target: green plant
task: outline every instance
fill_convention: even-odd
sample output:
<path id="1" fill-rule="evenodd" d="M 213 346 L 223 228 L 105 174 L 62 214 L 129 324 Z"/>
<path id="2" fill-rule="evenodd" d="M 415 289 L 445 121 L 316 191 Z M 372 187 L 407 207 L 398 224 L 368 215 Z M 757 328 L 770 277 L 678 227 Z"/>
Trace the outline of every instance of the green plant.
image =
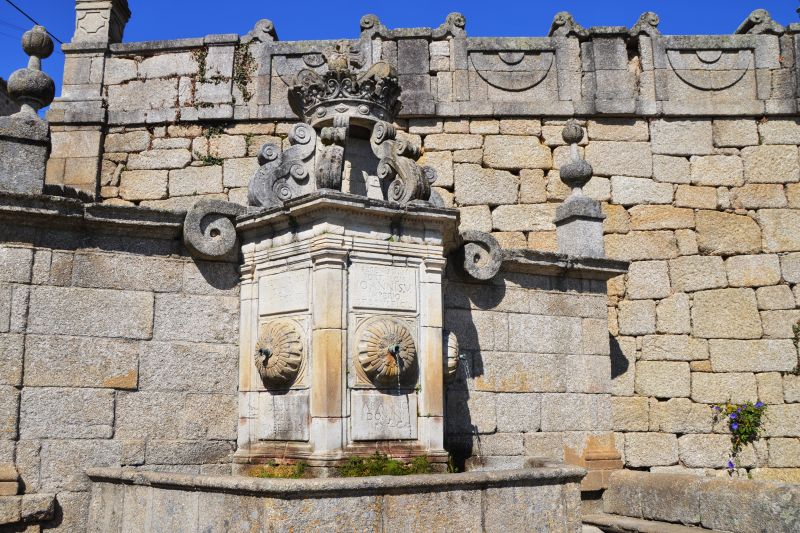
<path id="1" fill-rule="evenodd" d="M 222 158 L 216 157 L 209 154 L 202 155 L 196 152 L 194 154 L 197 159 L 205 166 L 211 166 L 215 165 L 219 166 L 223 165 L 224 161 Z"/>
<path id="2" fill-rule="evenodd" d="M 278 464 L 274 461 L 266 464 L 252 467 L 246 472 L 250 477 L 267 478 L 278 478 L 297 479 L 307 477 L 306 470 L 308 465 L 304 462 L 300 462 L 293 464 Z"/>
<path id="3" fill-rule="evenodd" d="M 339 474 L 343 477 L 360 477 L 386 475 L 405 475 L 431 473 L 433 469 L 426 457 L 416 457 L 409 463 L 405 463 L 380 452 L 376 452 L 373 456 L 365 457 L 350 457 L 346 463 L 338 468 Z"/>
<path id="4" fill-rule="evenodd" d="M 762 425 L 765 418 L 767 406 L 760 401 L 755 403 L 749 402 L 742 404 L 723 403 L 713 405 L 715 423 L 724 417 L 731 433 L 731 454 L 726 466 L 731 475 L 738 467 L 738 456 L 743 447 L 759 440 L 763 431 Z"/>
<path id="5" fill-rule="evenodd" d="M 235 48 L 234 55 L 233 80 L 240 92 L 245 102 L 249 102 L 253 95 L 247 88 L 252 76 L 256 70 L 256 63 L 254 58 L 250 51 L 249 45 L 244 44 L 240 44 Z"/>
<path id="6" fill-rule="evenodd" d="M 215 124 L 213 125 L 207 126 L 204 130 L 203 136 L 207 139 L 220 136 L 225 132 L 225 125 Z"/>
<path id="7" fill-rule="evenodd" d="M 800 344 L 800 321 L 799 321 L 792 326 L 793 335 L 793 339 L 794 345 L 797 351 Z M 800 352 L 798 355 L 798 361 L 793 371 L 795 375 L 800 374 Z"/>
<path id="8" fill-rule="evenodd" d="M 203 48 L 197 49 L 192 52 L 193 57 L 198 65 L 198 75 L 199 81 L 203 82 L 206 81 L 206 69 L 208 52 L 208 48 Z"/>

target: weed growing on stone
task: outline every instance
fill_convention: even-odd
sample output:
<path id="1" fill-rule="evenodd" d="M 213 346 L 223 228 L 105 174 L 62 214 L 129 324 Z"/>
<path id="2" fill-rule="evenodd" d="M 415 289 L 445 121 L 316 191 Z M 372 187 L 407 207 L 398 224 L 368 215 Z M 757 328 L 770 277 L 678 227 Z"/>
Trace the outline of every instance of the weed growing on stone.
<path id="1" fill-rule="evenodd" d="M 715 422 L 725 418 L 731 433 L 731 454 L 726 466 L 730 475 L 739 467 L 738 456 L 743 447 L 759 440 L 763 431 L 763 423 L 767 406 L 760 401 L 755 403 L 749 402 L 742 404 L 734 404 L 728 403 L 712 405 Z"/>
<path id="2" fill-rule="evenodd" d="M 294 464 L 279 464 L 272 462 L 265 465 L 261 465 L 250 468 L 247 473 L 250 477 L 267 478 L 274 478 L 297 479 L 311 476 L 306 474 L 307 464 L 302 462 Z"/>
<path id="3" fill-rule="evenodd" d="M 202 155 L 196 152 L 194 154 L 197 159 L 201 162 L 203 166 L 215 166 L 213 165 L 222 166 L 225 161 L 221 158 L 206 154 L 207 155 Z"/>
<path id="4" fill-rule="evenodd" d="M 416 457 L 409 463 L 405 463 L 396 459 L 391 458 L 387 455 L 376 451 L 375 455 L 368 457 L 349 457 L 347 463 L 337 468 L 339 473 L 342 477 L 358 477 L 388 475 L 404 475 L 432 473 L 432 467 L 426 457 Z"/>
<path id="5" fill-rule="evenodd" d="M 792 326 L 793 335 L 793 339 L 794 345 L 797 351 L 800 344 L 800 321 Z M 798 355 L 798 362 L 795 368 L 793 373 L 796 375 L 800 375 L 800 352 Z"/>

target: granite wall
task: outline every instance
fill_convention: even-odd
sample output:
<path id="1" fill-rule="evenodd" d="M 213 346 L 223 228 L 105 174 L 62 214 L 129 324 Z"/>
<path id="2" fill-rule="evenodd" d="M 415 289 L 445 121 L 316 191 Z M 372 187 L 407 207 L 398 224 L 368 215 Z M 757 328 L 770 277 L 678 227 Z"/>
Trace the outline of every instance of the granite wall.
<path id="1" fill-rule="evenodd" d="M 66 531 L 83 531 L 91 486 L 83 471 L 90 466 L 136 466 L 142 469 L 186 473 L 230 474 L 230 455 L 235 448 L 237 411 L 236 400 L 238 342 L 238 264 L 197 262 L 185 256 L 179 239 L 181 218 L 142 210 L 126 214 L 102 208 L 85 207 L 75 200 L 40 200 L 12 201 L 2 196 L 0 242 L 0 462 L 16 464 L 25 492 L 57 494 L 58 510 L 47 526 Z"/>

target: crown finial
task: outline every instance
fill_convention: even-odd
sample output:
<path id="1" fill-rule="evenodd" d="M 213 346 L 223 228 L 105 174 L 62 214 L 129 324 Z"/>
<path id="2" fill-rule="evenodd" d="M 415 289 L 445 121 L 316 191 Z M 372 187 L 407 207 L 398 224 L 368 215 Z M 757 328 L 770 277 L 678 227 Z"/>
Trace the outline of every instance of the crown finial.
<path id="1" fill-rule="evenodd" d="M 8 81 L 8 90 L 9 96 L 20 104 L 23 110 L 32 113 L 50 104 L 55 96 L 55 85 L 53 79 L 41 70 L 41 60 L 50 56 L 54 47 L 53 42 L 44 27 L 36 25 L 22 36 L 22 47 L 26 54 L 30 56 L 27 68 L 20 69 L 12 73 Z"/>

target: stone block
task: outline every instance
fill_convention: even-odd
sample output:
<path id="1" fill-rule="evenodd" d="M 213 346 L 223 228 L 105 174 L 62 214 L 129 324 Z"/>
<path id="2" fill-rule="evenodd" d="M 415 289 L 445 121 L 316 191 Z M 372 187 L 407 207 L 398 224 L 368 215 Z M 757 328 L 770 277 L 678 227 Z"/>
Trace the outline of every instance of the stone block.
<path id="1" fill-rule="evenodd" d="M 634 394 L 635 372 L 635 365 L 637 353 L 636 346 L 636 339 L 633 337 L 614 337 L 611 341 L 612 393 L 616 396 L 631 396 Z"/>
<path id="2" fill-rule="evenodd" d="M 493 352 L 482 355 L 483 373 L 475 378 L 474 388 L 479 391 L 501 393 L 558 392 L 566 391 L 566 366 L 562 356 L 556 355 L 543 355 L 512 353 Z"/>
<path id="3" fill-rule="evenodd" d="M 501 134 L 508 135 L 520 135 L 539 136 L 541 132 L 541 121 L 537 119 L 519 119 L 510 118 L 508 119 L 500 119 L 499 124 L 499 130 Z"/>
<path id="4" fill-rule="evenodd" d="M 800 184 L 796 183 L 785 185 L 786 195 L 789 207 L 794 208 L 800 208 Z"/>
<path id="5" fill-rule="evenodd" d="M 611 405 L 609 396 L 600 394 L 546 393 L 542 395 L 541 418 L 541 431 L 596 431 L 600 428 L 611 428 Z"/>
<path id="6" fill-rule="evenodd" d="M 750 183 L 785 183 L 798 182 L 800 178 L 800 164 L 798 160 L 798 147 L 793 145 L 762 145 L 760 146 L 752 146 L 742 149 L 742 156 L 744 163 L 744 173 L 746 181 Z"/>
<path id="7" fill-rule="evenodd" d="M 711 529 L 731 531 L 794 531 L 800 528 L 800 523 L 796 511 L 800 497 L 795 486 L 719 478 L 706 481 L 700 494 L 700 505 L 702 520 L 702 526 Z"/>
<path id="8" fill-rule="evenodd" d="M 786 310 L 795 308 L 795 299 L 789 285 L 774 285 L 776 286 L 760 287 L 756 290 L 756 294 L 759 310 Z"/>
<path id="9" fill-rule="evenodd" d="M 485 232 L 491 232 L 492 228 L 492 218 L 490 208 L 485 205 L 477 205 L 473 206 L 463 207 L 459 208 L 460 217 L 459 222 L 459 231 L 473 230 Z"/>
<path id="10" fill-rule="evenodd" d="M 697 236 L 695 230 L 683 229 L 675 231 L 675 234 L 678 245 L 679 255 L 694 255 L 699 253 L 699 248 L 697 242 Z"/>
<path id="11" fill-rule="evenodd" d="M 735 188 L 731 190 L 731 206 L 735 209 L 746 209 L 779 208 L 786 207 L 787 203 L 783 185 L 779 184 L 746 184 L 742 187 Z"/>
<path id="12" fill-rule="evenodd" d="M 790 252 L 800 250 L 800 234 L 797 230 L 800 225 L 800 211 L 796 210 L 782 209 L 763 209 L 758 212 L 758 222 L 763 233 L 763 241 L 764 251 L 771 252 Z"/>
<path id="13" fill-rule="evenodd" d="M 0 334 L 0 361 L 0 385 L 4 385 L 17 386 L 21 385 L 23 372 L 24 336 L 16 334 Z"/>
<path id="14" fill-rule="evenodd" d="M 786 403 L 800 403 L 800 376 L 793 374 L 784 374 L 783 381 L 784 399 Z"/>
<path id="15" fill-rule="evenodd" d="M 628 300 L 620 302 L 618 311 L 619 331 L 621 335 L 643 335 L 655 333 L 656 324 L 655 303 L 651 300 Z"/>
<path id="16" fill-rule="evenodd" d="M 710 433 L 712 428 L 712 412 L 708 405 L 695 403 L 687 398 L 674 398 L 667 401 L 650 401 L 650 431 L 684 434 L 689 433 Z"/>
<path id="17" fill-rule="evenodd" d="M 635 205 L 629 209 L 631 217 L 630 222 L 632 230 L 638 230 L 680 229 L 691 228 L 695 226 L 693 210 L 684 208 L 677 208 L 670 205 Z"/>
<path id="18" fill-rule="evenodd" d="M 783 378 L 780 373 L 774 372 L 756 374 L 756 378 L 758 390 L 758 399 L 764 403 L 771 404 L 780 404 L 784 402 L 783 382 Z"/>
<path id="19" fill-rule="evenodd" d="M 680 257 L 669 261 L 671 284 L 674 291 L 687 292 L 724 287 L 727 285 L 727 279 L 722 258 L 696 255 Z"/>
<path id="20" fill-rule="evenodd" d="M 197 74 L 198 68 L 198 64 L 191 52 L 184 52 L 182 53 L 173 53 L 157 55 L 144 59 L 138 66 L 139 77 L 144 78 L 166 78 L 176 76 L 191 76 Z"/>
<path id="21" fill-rule="evenodd" d="M 681 157 L 661 155 L 653 155 L 653 176 L 656 181 L 669 183 L 686 184 L 690 183 L 691 179 L 691 173 L 689 160 L 685 157 Z"/>
<path id="22" fill-rule="evenodd" d="M 603 222 L 603 229 L 605 234 L 614 233 L 626 233 L 630 231 L 630 217 L 627 210 L 622 206 L 606 203 L 602 204 L 602 211 L 606 218 Z"/>
<path id="23" fill-rule="evenodd" d="M 703 338 L 753 339 L 759 338 L 763 332 L 755 298 L 755 292 L 751 289 L 719 289 L 699 292 L 694 295 L 692 314 L 693 335 Z"/>
<path id="24" fill-rule="evenodd" d="M 739 156 L 733 155 L 710 155 L 708 156 L 692 156 L 690 160 L 691 166 L 691 181 L 693 185 L 710 186 L 721 186 L 734 187 L 744 185 L 744 178 L 742 161 Z"/>
<path id="25" fill-rule="evenodd" d="M 680 459 L 683 465 L 692 468 L 724 468 L 729 458 L 731 445 L 730 436 L 718 434 L 691 434 L 678 437 L 678 443 Z M 742 453 L 739 458 L 743 465 L 748 463 L 746 453 Z"/>
<path id="26" fill-rule="evenodd" d="M 168 192 L 168 171 L 122 171 L 120 178 L 119 196 L 123 199 L 131 201 L 150 200 L 154 200 L 167 198 Z"/>
<path id="27" fill-rule="evenodd" d="M 539 169 L 522 169 L 520 172 L 520 180 L 519 203 L 542 203 L 547 201 L 547 184 L 543 171 Z"/>
<path id="28" fill-rule="evenodd" d="M 530 169 L 550 169 L 553 165 L 550 149 L 540 143 L 537 137 L 495 135 L 486 137 L 484 144 L 483 163 L 490 168 L 512 170 L 525 168 Z"/>
<path id="29" fill-rule="evenodd" d="M 0 246 L 0 282 L 21 283 L 30 283 L 32 274 L 33 260 L 33 249 L 27 248 L 4 246 Z"/>
<path id="30" fill-rule="evenodd" d="M 764 333 L 764 337 L 778 339 L 782 338 L 787 339 L 795 339 L 794 326 L 800 322 L 800 309 L 795 310 L 762 311 L 761 316 Z"/>
<path id="31" fill-rule="evenodd" d="M 523 353 L 564 354 L 574 354 L 581 353 L 581 319 L 573 317 L 511 314 L 508 317 L 508 342 L 510 351 Z"/>
<path id="32" fill-rule="evenodd" d="M 446 413 L 447 434 L 484 434 L 496 432 L 497 427 L 496 394 L 474 391 L 451 390 L 447 392 Z"/>
<path id="33" fill-rule="evenodd" d="M 780 256 L 781 268 L 783 278 L 786 282 L 793 283 L 800 283 L 800 253 L 789 253 Z"/>
<path id="34" fill-rule="evenodd" d="M 427 152 L 419 159 L 418 164 L 422 166 L 431 166 L 436 172 L 436 179 L 434 186 L 449 188 L 453 187 L 454 183 L 453 158 L 452 152 L 445 151 L 439 152 Z"/>
<path id="35" fill-rule="evenodd" d="M 657 325 L 656 329 L 658 333 L 677 334 L 687 334 L 691 332 L 690 313 L 690 304 L 688 295 L 682 293 L 678 293 L 664 299 L 657 303 L 656 311 L 657 319 Z"/>
<path id="36" fill-rule="evenodd" d="M 90 486 L 90 481 L 84 473 L 85 469 L 93 467 L 120 467 L 121 443 L 115 440 L 81 440 L 51 439 L 42 441 L 40 454 L 41 458 L 41 490 L 47 492 L 70 491 L 87 491 Z M 59 503 L 63 506 L 62 500 L 59 494 Z M 72 512 L 81 512 L 74 508 Z M 83 530 L 79 528 L 72 531 Z M 77 517 L 70 517 L 71 520 Z"/>
<path id="37" fill-rule="evenodd" d="M 671 184 L 667 183 L 659 183 L 647 178 L 639 178 L 624 176 L 611 176 L 611 198 L 614 203 L 626 206 L 640 204 L 668 204 L 672 202 L 673 198 L 673 188 Z"/>
<path id="38" fill-rule="evenodd" d="M 160 340 L 182 340 L 194 342 L 228 343 L 235 344 L 238 340 L 238 320 L 239 301 L 236 297 L 168 294 L 160 294 L 156 296 L 155 309 L 154 338 Z"/>
<path id="39" fill-rule="evenodd" d="M 649 136 L 648 123 L 644 120 L 640 120 L 625 118 L 603 118 L 587 121 L 588 139 L 593 140 L 624 141 L 649 141 Z"/>
<path id="40" fill-rule="evenodd" d="M 779 283 L 781 278 L 779 259 L 777 255 L 765 255 L 750 255 L 734 256 L 729 258 L 725 261 L 725 265 L 730 286 L 735 287 L 754 287 L 768 285 L 773 285 Z"/>
<path id="41" fill-rule="evenodd" d="M 425 149 L 430 151 L 457 150 L 465 150 L 483 148 L 483 136 L 472 134 L 463 134 L 443 133 L 441 134 L 431 134 L 426 136 L 424 142 Z"/>
<path id="42" fill-rule="evenodd" d="M 19 392 L 15 387 L 5 386 L 0 386 L 0 440 L 18 440 L 19 411 Z"/>
<path id="43" fill-rule="evenodd" d="M 510 432 L 525 433 L 538 431 L 540 427 L 540 406 L 541 398 L 539 394 L 498 394 L 496 397 L 496 410 L 497 432 Z"/>
<path id="44" fill-rule="evenodd" d="M 612 397 L 612 428 L 614 431 L 637 432 L 646 432 L 649 428 L 649 402 L 647 398 L 641 397 Z"/>
<path id="45" fill-rule="evenodd" d="M 755 376 L 751 373 L 740 373 L 726 372 L 722 373 L 694 372 L 692 376 L 692 400 L 705 404 L 730 402 L 735 403 L 743 403 L 749 401 L 757 401 L 757 386 Z"/>
<path id="46" fill-rule="evenodd" d="M 752 119 L 715 119 L 712 124 L 714 145 L 718 147 L 739 147 L 755 145 L 759 145 L 759 137 L 756 122 Z"/>
<path id="47" fill-rule="evenodd" d="M 73 439 L 107 439 L 113 437 L 114 411 L 114 390 L 55 388 L 50 387 L 42 388 L 27 387 L 23 390 L 20 405 L 20 438 L 25 439 L 46 438 Z"/>
<path id="48" fill-rule="evenodd" d="M 141 345 L 141 361 L 139 367 L 140 376 L 139 389 L 144 390 L 179 391 L 218 393 L 225 393 L 235 390 L 238 377 L 238 351 L 235 345 L 222 345 L 176 342 L 171 343 L 152 342 Z"/>
<path id="49" fill-rule="evenodd" d="M 651 136 L 653 153 L 669 155 L 704 155 L 713 153 L 713 139 L 711 122 L 706 120 L 689 120 L 664 119 L 651 122 Z"/>
<path id="50" fill-rule="evenodd" d="M 631 263 L 627 274 L 626 293 L 626 298 L 635 300 L 642 299 L 657 299 L 664 298 L 670 295 L 670 284 L 668 264 L 666 261 L 639 261 Z"/>
<path id="51" fill-rule="evenodd" d="M 469 132 L 474 134 L 493 135 L 499 133 L 499 123 L 498 119 L 482 118 L 470 120 L 469 128 Z"/>
<path id="52" fill-rule="evenodd" d="M 156 438 L 160 439 L 211 440 L 232 440 L 236 439 L 237 413 L 237 399 L 233 392 L 220 394 L 149 391 L 139 392 L 119 392 L 117 396 L 115 427 L 115 439 L 140 439 Z"/>
<path id="53" fill-rule="evenodd" d="M 219 165 L 208 165 L 210 166 L 192 167 L 188 167 L 184 169 L 174 170 L 169 171 L 169 196 L 184 196 L 202 194 L 221 193 L 223 190 L 223 167 Z"/>
<path id="54" fill-rule="evenodd" d="M 104 152 L 126 153 L 146 151 L 150 146 L 150 133 L 146 130 L 136 130 L 123 133 L 111 134 L 106 134 L 104 142 Z"/>
<path id="55" fill-rule="evenodd" d="M 698 209 L 716 209 L 717 205 L 717 193 L 715 188 L 709 187 L 702 187 L 686 185 L 679 185 L 675 192 L 675 206 L 680 207 L 684 207 Z"/>
<path id="56" fill-rule="evenodd" d="M 609 258 L 628 261 L 670 259 L 678 256 L 677 243 L 674 233 L 670 231 L 632 231 L 625 234 L 614 234 L 606 235 L 604 239 L 606 253 Z"/>
<path id="57" fill-rule="evenodd" d="M 786 404 L 784 405 L 772 405 L 768 407 L 768 411 L 769 415 L 764 424 L 764 430 L 766 435 L 770 437 L 800 437 L 800 404 Z"/>
<path id="58" fill-rule="evenodd" d="M 585 158 L 592 165 L 595 175 L 604 176 L 625 176 L 649 178 L 653 175 L 653 163 L 650 143 L 638 142 L 593 141 L 585 148 Z"/>
<path id="59" fill-rule="evenodd" d="M 25 340 L 25 385 L 31 387 L 75 387 L 136 389 L 138 381 L 139 347 L 137 342 L 128 340 L 44 335 L 28 335 Z M 52 357 L 57 353 L 59 357 Z"/>
<path id="60" fill-rule="evenodd" d="M 28 321 L 28 333 L 71 335 L 77 333 L 88 336 L 140 339 L 150 339 L 153 326 L 153 294 L 143 292 L 57 287 L 33 287 L 31 291 Z"/>
<path id="61" fill-rule="evenodd" d="M 800 467 L 800 439 L 794 438 L 772 438 L 768 440 L 769 454 L 768 463 L 770 467 Z"/>
<path id="62" fill-rule="evenodd" d="M 761 252 L 761 232 L 757 223 L 751 218 L 747 216 L 711 211 L 698 211 L 696 215 L 698 240 L 698 244 L 701 252 L 716 255 L 751 254 Z M 776 218 L 764 214 L 766 210 L 762 210 L 759 215 L 761 224 L 764 229 L 765 250 L 772 251 L 768 245 L 768 232 L 775 235 L 775 224 L 769 223 Z"/>
<path id="63" fill-rule="evenodd" d="M 502 205 L 495 208 L 492 212 L 492 217 L 493 229 L 501 231 L 551 231 L 555 229 L 553 221 L 557 205 L 552 203 L 546 203 L 544 204 L 532 204 Z"/>
<path id="64" fill-rule="evenodd" d="M 689 363 L 684 362 L 650 361 L 641 361 L 637 363 L 635 382 L 635 389 L 637 394 L 662 398 L 688 397 L 691 391 Z"/>
<path id="65" fill-rule="evenodd" d="M 536 432 L 534 433 L 528 433 L 524 434 L 524 441 L 525 455 L 529 457 L 539 457 L 544 459 L 562 462 L 563 457 L 562 432 Z"/>
<path id="66" fill-rule="evenodd" d="M 247 156 L 247 142 L 245 136 L 237 135 L 212 135 L 209 139 L 209 154 L 215 157 L 223 159 L 241 158 Z"/>
<path id="67" fill-rule="evenodd" d="M 714 372 L 768 372 L 772 371 L 785 372 L 794 370 L 797 365 L 797 352 L 791 340 L 777 339 L 775 340 L 710 340 L 709 345 L 711 362 Z"/>
<path id="68" fill-rule="evenodd" d="M 676 435 L 665 433 L 625 433 L 625 460 L 626 466 L 635 468 L 678 464 L 678 441 Z"/>
<path id="69" fill-rule="evenodd" d="M 174 169 L 185 168 L 192 160 L 192 155 L 190 151 L 186 149 L 171 149 L 167 150 L 149 150 L 130 155 L 126 167 L 129 170 L 145 170 Z M 240 157 L 246 155 L 242 154 Z"/>
<path id="70" fill-rule="evenodd" d="M 112 253 L 76 253 L 73 260 L 72 275 L 72 285 L 81 287 L 163 292 L 180 291 L 184 266 L 182 261 L 154 256 Z"/>
<path id="71" fill-rule="evenodd" d="M 457 164 L 455 168 L 455 200 L 460 206 L 467 205 L 480 205 L 484 204 L 495 205 L 516 203 L 518 190 L 518 178 L 509 172 L 482 168 L 478 165 L 472 164 Z"/>
<path id="72" fill-rule="evenodd" d="M 769 145 L 775 144 L 780 145 L 796 145 L 800 144 L 800 125 L 796 119 L 782 119 L 770 118 L 759 123 L 758 129 L 762 144 Z"/>
<path id="73" fill-rule="evenodd" d="M 233 448 L 231 442 L 221 441 L 154 440 L 148 441 L 146 449 L 146 463 L 152 465 L 177 465 L 210 464 L 229 461 Z"/>
<path id="74" fill-rule="evenodd" d="M 688 361 L 708 359 L 709 355 L 707 341 L 700 339 L 693 338 L 688 335 L 648 335 L 642 340 L 641 357 L 642 360 Z"/>

